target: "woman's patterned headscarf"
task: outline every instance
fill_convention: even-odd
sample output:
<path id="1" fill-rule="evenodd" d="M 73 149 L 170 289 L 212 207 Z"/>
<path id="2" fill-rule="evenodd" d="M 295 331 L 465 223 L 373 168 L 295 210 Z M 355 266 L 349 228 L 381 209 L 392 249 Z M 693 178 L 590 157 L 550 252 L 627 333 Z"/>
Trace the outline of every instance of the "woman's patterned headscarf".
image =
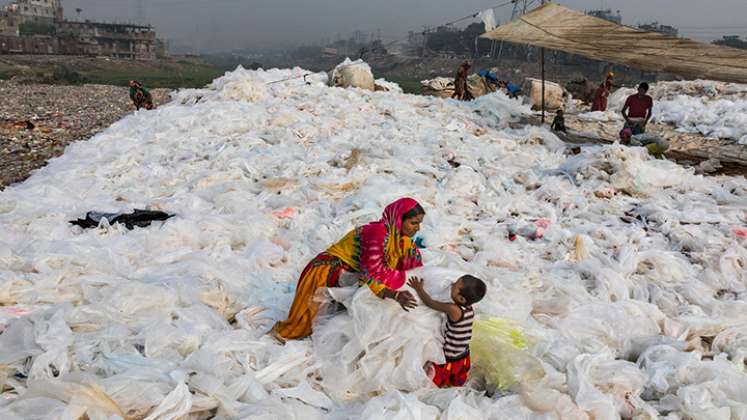
<path id="1" fill-rule="evenodd" d="M 401 198 L 386 206 L 383 213 L 382 219 L 381 221 L 385 223 L 390 230 L 393 227 L 398 234 L 401 234 L 402 223 L 403 216 L 419 204 L 417 201 L 411 198 Z"/>

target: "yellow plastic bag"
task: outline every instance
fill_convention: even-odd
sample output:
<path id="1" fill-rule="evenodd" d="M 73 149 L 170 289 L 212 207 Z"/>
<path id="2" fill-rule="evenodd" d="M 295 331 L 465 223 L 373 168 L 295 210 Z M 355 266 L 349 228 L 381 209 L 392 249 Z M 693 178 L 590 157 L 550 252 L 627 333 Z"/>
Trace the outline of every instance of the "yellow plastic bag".
<path id="1" fill-rule="evenodd" d="M 470 345 L 470 350 L 474 373 L 484 376 L 488 383 L 505 390 L 520 382 L 541 378 L 544 374 L 544 370 L 538 360 L 530 354 L 529 350 L 534 343 L 531 337 L 525 334 L 520 327 L 509 321 L 495 318 L 484 320 L 475 320 L 473 327 L 473 335 Z"/>

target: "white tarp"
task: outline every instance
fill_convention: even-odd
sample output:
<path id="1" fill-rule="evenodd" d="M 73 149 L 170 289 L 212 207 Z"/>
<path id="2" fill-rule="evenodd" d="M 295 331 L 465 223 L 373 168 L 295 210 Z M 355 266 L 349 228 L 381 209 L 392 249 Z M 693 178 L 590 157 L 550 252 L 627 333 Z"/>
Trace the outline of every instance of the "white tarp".
<path id="1" fill-rule="evenodd" d="M 658 32 L 649 32 L 600 19 L 550 2 L 516 19 L 482 35 L 485 38 L 538 46 L 563 51 L 644 70 L 673 73 L 691 79 L 708 79 L 747 84 L 747 51 L 697 42 L 688 39 L 672 37 Z"/>
<path id="2" fill-rule="evenodd" d="M 484 25 L 486 31 L 493 31 L 496 27 L 496 22 L 494 12 L 492 8 L 481 11 L 478 15 Z"/>

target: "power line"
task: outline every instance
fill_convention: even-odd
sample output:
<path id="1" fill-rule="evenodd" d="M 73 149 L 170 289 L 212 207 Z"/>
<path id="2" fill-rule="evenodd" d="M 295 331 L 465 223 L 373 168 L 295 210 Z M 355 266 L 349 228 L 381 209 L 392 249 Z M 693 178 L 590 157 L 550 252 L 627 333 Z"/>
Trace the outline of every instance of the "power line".
<path id="1" fill-rule="evenodd" d="M 477 17 L 482 10 L 481 10 L 466 16 L 447 23 L 441 26 L 450 26 L 456 23 L 469 19 L 473 19 Z M 495 9 L 512 4 L 516 3 L 518 0 L 511 0 L 504 3 L 499 4 L 489 8 L 491 9 Z"/>
<path id="2" fill-rule="evenodd" d="M 450 26 L 452 25 L 468 19 L 473 19 L 477 17 L 482 10 L 480 10 L 471 14 L 448 22 L 444 24 L 439 25 L 435 25 L 436 27 L 441 26 Z M 495 9 L 503 7 L 515 3 L 520 0 L 511 0 L 504 3 L 499 4 L 488 8 L 490 9 Z M 383 45 L 390 45 L 408 38 L 409 34 L 402 37 L 397 38 Z M 417 32 L 417 30 L 413 30 L 412 32 Z"/>

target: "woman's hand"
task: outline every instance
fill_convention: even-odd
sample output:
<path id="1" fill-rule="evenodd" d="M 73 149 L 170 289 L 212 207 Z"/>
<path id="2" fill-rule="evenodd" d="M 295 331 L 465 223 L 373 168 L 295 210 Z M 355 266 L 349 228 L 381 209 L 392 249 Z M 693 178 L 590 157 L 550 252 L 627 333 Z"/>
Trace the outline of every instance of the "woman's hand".
<path id="1" fill-rule="evenodd" d="M 417 304 L 412 294 L 408 291 L 398 291 L 400 292 L 395 292 L 394 299 L 399 303 L 403 310 L 407 312 L 411 309 L 416 308 Z"/>

